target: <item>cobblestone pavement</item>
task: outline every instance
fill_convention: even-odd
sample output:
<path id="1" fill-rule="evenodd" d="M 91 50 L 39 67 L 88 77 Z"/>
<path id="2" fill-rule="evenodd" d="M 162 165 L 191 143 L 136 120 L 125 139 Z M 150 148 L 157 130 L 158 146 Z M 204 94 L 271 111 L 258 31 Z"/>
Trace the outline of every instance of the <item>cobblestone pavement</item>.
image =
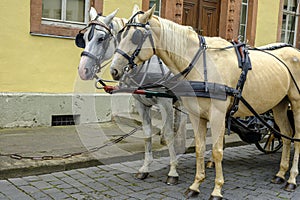
<path id="1" fill-rule="evenodd" d="M 173 186 L 169 186 L 164 183 L 168 170 L 168 158 L 156 158 L 153 164 L 155 168 L 146 180 L 138 180 L 134 179 L 134 172 L 141 166 L 142 161 L 127 162 L 86 168 L 48 174 L 18 178 L 13 178 L 6 180 L 0 180 L 0 199 L 73 199 L 152 199 L 185 199 L 183 193 L 193 181 L 195 170 L 195 154 L 180 155 L 178 171 L 180 174 L 180 184 Z M 229 148 L 225 149 L 223 163 L 225 182 L 223 189 L 224 199 L 237 200 L 245 199 L 262 200 L 291 199 L 296 200 L 300 199 L 300 187 L 293 193 L 283 191 L 283 185 L 275 185 L 270 183 L 271 178 L 274 176 L 278 169 L 280 158 L 280 153 L 266 155 L 257 150 L 253 144 L 244 146 Z M 207 178 L 200 188 L 201 192 L 197 199 L 208 199 L 213 188 L 214 182 L 214 169 L 207 169 Z M 206 151 L 206 158 L 209 158 L 209 151 Z"/>

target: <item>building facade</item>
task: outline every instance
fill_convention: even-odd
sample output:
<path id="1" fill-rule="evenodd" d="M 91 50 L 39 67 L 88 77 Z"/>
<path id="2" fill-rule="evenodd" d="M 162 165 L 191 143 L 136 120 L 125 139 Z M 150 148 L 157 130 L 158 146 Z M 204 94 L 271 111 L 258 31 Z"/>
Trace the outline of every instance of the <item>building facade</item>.
<path id="1" fill-rule="evenodd" d="M 95 90 L 93 81 L 80 81 L 77 75 L 77 66 L 79 62 L 81 50 L 74 45 L 74 37 L 78 32 L 89 20 L 88 10 L 92 6 L 105 15 L 119 8 L 118 17 L 129 17 L 134 4 L 138 4 L 143 10 L 148 10 L 155 2 L 157 6 L 156 14 L 181 24 L 192 26 L 197 33 L 206 36 L 219 36 L 228 40 L 239 39 L 253 46 L 258 46 L 276 42 L 287 42 L 299 48 L 300 44 L 298 16 L 298 0 L 71 0 L 1 0 L 0 5 L 0 17 L 3 28 L 1 32 L 0 67 L 0 103 L 2 112 L 0 114 L 0 127 L 52 125 L 55 116 L 78 116 L 77 120 L 83 123 L 93 121 L 106 121 L 111 119 L 112 110 L 107 105 L 104 109 L 102 104 L 111 104 L 111 96 Z M 109 70 L 105 69 L 102 74 L 105 78 L 110 79 Z M 90 105 L 99 110 L 96 115 Z M 86 109 L 79 110 L 80 106 Z"/>

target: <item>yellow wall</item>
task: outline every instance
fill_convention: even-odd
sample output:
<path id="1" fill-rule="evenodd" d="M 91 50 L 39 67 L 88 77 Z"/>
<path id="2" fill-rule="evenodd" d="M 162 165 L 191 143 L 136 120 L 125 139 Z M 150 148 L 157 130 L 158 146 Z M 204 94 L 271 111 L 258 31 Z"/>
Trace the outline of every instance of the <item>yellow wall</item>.
<path id="1" fill-rule="evenodd" d="M 279 12 L 280 0 L 259 0 L 258 3 L 257 24 L 256 35 L 255 46 L 259 46 L 264 45 L 269 43 L 273 43 L 277 41 L 277 37 L 278 23 Z"/>
<path id="2" fill-rule="evenodd" d="M 78 79 L 77 68 L 80 58 L 81 49 L 77 48 L 74 44 L 74 40 L 35 36 L 30 35 L 30 0 L 0 0 L 0 20 L 1 24 L 0 39 L 1 48 L 0 51 L 0 92 L 32 92 L 55 93 L 70 93 L 81 90 L 88 92 L 94 89 L 94 81 L 82 81 Z M 141 3 L 141 0 L 134 0 L 130 1 L 126 0 L 106 0 L 104 3 L 104 15 L 120 6 L 120 12 L 117 16 L 127 17 L 131 15 L 131 10 L 134 3 Z"/>
<path id="3" fill-rule="evenodd" d="M 106 15 L 112 12 L 117 8 L 119 8 L 119 11 L 117 15 L 119 17 L 123 17 L 128 18 L 131 16 L 132 12 L 133 5 L 136 4 L 140 6 L 141 9 L 142 7 L 142 0 L 104 0 L 103 7 L 103 13 Z"/>

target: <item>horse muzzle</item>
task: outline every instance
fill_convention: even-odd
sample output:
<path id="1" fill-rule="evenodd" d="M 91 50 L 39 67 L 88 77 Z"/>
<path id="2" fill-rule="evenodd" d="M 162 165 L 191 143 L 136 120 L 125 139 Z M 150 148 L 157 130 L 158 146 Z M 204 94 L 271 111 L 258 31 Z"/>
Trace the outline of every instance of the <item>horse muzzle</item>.
<path id="1" fill-rule="evenodd" d="M 79 66 L 78 69 L 78 73 L 81 79 L 84 80 L 91 80 L 95 77 L 96 73 L 99 73 L 100 71 L 100 67 L 96 65 L 94 66 L 89 67 L 83 66 Z"/>

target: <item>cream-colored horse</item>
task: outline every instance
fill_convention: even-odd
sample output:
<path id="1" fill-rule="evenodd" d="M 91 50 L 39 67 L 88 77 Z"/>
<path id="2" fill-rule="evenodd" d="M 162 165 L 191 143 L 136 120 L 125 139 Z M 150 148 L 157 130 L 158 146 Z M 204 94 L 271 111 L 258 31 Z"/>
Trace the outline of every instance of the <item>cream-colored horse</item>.
<path id="1" fill-rule="evenodd" d="M 177 184 L 179 176 L 176 169 L 178 163 L 174 144 L 176 140 L 175 135 L 176 133 L 179 142 L 185 143 L 185 137 L 186 117 L 181 114 L 178 110 L 174 111 L 172 103 L 169 99 L 161 98 L 147 98 L 143 95 L 134 95 L 135 100 L 135 106 L 142 120 L 145 144 L 145 157 L 143 165 L 138 171 L 140 172 L 135 175 L 140 179 L 145 179 L 151 170 L 151 163 L 153 162 L 152 147 L 152 137 L 153 131 L 150 112 L 152 106 L 156 105 L 159 106 L 162 117 L 162 134 L 169 149 L 170 161 L 170 169 L 166 183 L 172 185 Z M 124 27 L 127 22 L 126 19 L 115 17 L 117 10 L 105 17 L 103 16 L 99 16 L 94 8 L 91 8 L 90 13 L 90 17 L 94 21 L 95 26 L 93 31 L 91 26 L 90 26 L 83 35 L 82 40 L 77 42 L 83 42 L 82 47 L 85 46 L 84 52 L 79 63 L 78 72 L 82 80 L 86 80 L 93 79 L 96 73 L 101 69 L 100 65 L 105 61 L 111 58 L 117 46 L 117 40 L 116 42 L 117 33 Z M 149 65 L 154 67 L 143 73 L 162 73 L 159 64 L 153 62 Z M 135 13 L 140 9 L 135 6 L 133 12 Z M 173 106 L 180 107 L 180 103 L 178 102 Z M 165 73 L 167 73 L 169 69 L 164 66 Z M 144 82 L 152 82 L 145 77 Z M 93 37 L 88 38 L 92 31 L 93 33 Z M 181 149 L 181 154 L 186 149 Z M 183 148 L 185 148 L 185 144 L 182 144 Z M 173 116 L 173 111 L 175 112 L 174 117 Z M 153 57 L 152 61 L 156 59 Z"/>
<path id="2" fill-rule="evenodd" d="M 133 67 L 132 63 L 138 64 L 150 58 L 154 52 L 162 59 L 174 74 L 181 72 L 186 68 L 193 58 L 199 48 L 199 39 L 197 33 L 193 31 L 188 27 L 182 26 L 167 20 L 157 17 L 153 15 L 155 6 L 143 14 L 139 14 L 136 18 L 138 25 L 131 24 L 127 26 L 126 32 L 123 32 L 117 53 L 114 56 L 111 67 L 111 74 L 116 79 L 124 73 L 124 65 L 128 65 L 127 70 Z M 286 47 L 275 50 L 269 52 L 275 55 L 285 63 L 287 67 L 281 62 L 270 55 L 261 51 L 251 50 L 250 55 L 252 65 L 252 69 L 248 73 L 247 80 L 244 87 L 243 96 L 258 113 L 263 113 L 272 108 L 274 114 L 274 118 L 282 133 L 288 136 L 292 136 L 292 129 L 287 118 L 287 112 L 288 104 L 291 103 L 294 116 L 296 129 L 295 138 L 300 138 L 300 96 L 295 84 L 291 77 L 291 73 L 299 86 L 300 82 L 300 53 L 296 48 Z M 225 122 L 226 114 L 232 104 L 233 98 L 228 96 L 225 100 L 221 100 L 198 97 L 182 97 L 183 103 L 189 112 L 195 135 L 197 160 L 196 161 L 196 174 L 194 182 L 189 188 L 186 193 L 188 196 L 192 196 L 200 192 L 199 188 L 200 184 L 205 178 L 204 156 L 206 135 L 206 126 L 208 121 L 210 122 L 213 144 L 212 152 L 215 163 L 215 186 L 210 199 L 222 199 L 222 188 L 224 181 L 222 168 L 223 150 L 223 141 L 225 130 Z M 236 54 L 233 48 L 224 49 L 232 44 L 223 39 L 215 37 L 204 37 L 207 45 L 206 56 L 202 55 L 189 74 L 185 74 L 187 79 L 191 81 L 204 81 L 204 64 L 206 61 L 207 69 L 208 82 L 224 84 L 235 89 L 242 70 L 239 68 Z M 283 148 L 280 168 L 273 181 L 278 183 L 285 179 L 285 175 L 289 167 L 291 141 L 283 138 Z M 296 177 L 298 174 L 298 165 L 300 142 L 295 142 L 295 150 L 293 162 L 286 188 L 288 190 L 294 190 L 296 186 Z M 142 47 L 130 65 L 127 58 L 120 54 L 125 53 L 129 56 L 133 55 L 136 51 L 138 45 L 133 43 L 132 37 L 137 35 L 136 30 L 142 31 L 144 37 Z M 253 115 L 241 102 L 235 117 Z M 204 56 L 207 61 L 203 60 Z"/>

